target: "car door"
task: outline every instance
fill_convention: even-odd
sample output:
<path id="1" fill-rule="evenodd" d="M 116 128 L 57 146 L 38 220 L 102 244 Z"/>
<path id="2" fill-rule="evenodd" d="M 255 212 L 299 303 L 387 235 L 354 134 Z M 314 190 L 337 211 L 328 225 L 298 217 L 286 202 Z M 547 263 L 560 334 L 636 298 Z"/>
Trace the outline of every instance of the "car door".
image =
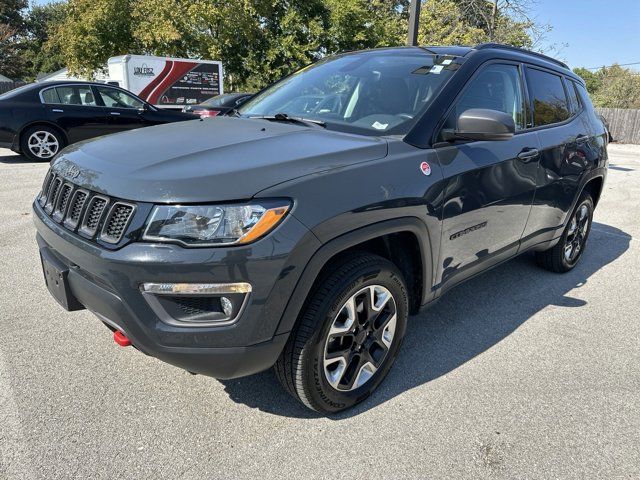
<path id="1" fill-rule="evenodd" d="M 522 75 L 522 66 L 516 63 L 487 63 L 471 78 L 447 114 L 443 129 L 454 128 L 459 115 L 465 111 L 474 108 L 497 110 L 513 116 L 516 126 L 516 133 L 510 140 L 494 141 L 458 141 L 454 143 L 439 142 L 436 149 L 445 179 L 440 262 L 440 282 L 442 286 L 450 285 L 516 254 L 527 220 L 535 193 L 539 146 L 536 133 L 526 131 L 527 104 Z"/>
<path id="2" fill-rule="evenodd" d="M 526 71 L 527 84 L 533 108 L 533 124 L 540 143 L 540 170 L 537 179 L 537 191 L 529 221 L 523 239 L 523 248 L 545 241 L 549 241 L 559 236 L 579 189 L 581 180 L 589 169 L 589 163 L 595 160 L 590 144 L 593 134 L 588 122 L 583 119 L 584 106 L 576 93 L 574 82 L 565 79 L 557 73 L 537 67 L 527 66 Z"/>
<path id="3" fill-rule="evenodd" d="M 104 107 L 107 118 L 107 127 L 110 133 L 115 133 L 142 127 L 148 125 L 144 118 L 144 109 L 145 105 L 143 101 L 123 90 L 107 86 L 94 86 L 97 97 Z"/>
<path id="4" fill-rule="evenodd" d="M 73 143 L 105 134 L 107 123 L 104 110 L 98 106 L 90 85 L 71 84 L 47 88 L 42 91 L 40 96 L 44 104 L 47 119 L 61 127 L 67 134 L 69 143 Z"/>

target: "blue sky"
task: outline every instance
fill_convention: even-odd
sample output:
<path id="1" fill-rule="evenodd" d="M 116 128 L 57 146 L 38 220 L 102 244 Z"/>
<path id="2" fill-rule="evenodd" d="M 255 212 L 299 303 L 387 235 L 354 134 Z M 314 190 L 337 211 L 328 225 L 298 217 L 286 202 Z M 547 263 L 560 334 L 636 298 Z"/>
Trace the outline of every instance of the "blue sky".
<path id="1" fill-rule="evenodd" d="M 617 63 L 634 63 L 640 61 L 640 0 L 532 0 L 532 16 L 542 23 L 549 23 L 553 28 L 547 39 L 547 43 L 560 45 L 569 44 L 557 56 L 568 62 L 571 67 L 595 67 Z M 48 3 L 49 0 L 35 0 L 35 3 Z M 640 71 L 640 63 L 631 67 Z"/>

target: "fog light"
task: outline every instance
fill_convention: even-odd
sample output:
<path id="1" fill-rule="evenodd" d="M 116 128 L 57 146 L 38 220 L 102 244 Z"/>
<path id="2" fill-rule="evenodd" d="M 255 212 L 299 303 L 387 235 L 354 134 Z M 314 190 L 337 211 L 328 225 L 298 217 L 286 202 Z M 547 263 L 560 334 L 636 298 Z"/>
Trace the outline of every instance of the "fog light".
<path id="1" fill-rule="evenodd" d="M 233 311 L 233 305 L 231 301 L 226 297 L 222 296 L 220 299 L 221 304 L 223 311 L 227 317 L 230 317 Z"/>

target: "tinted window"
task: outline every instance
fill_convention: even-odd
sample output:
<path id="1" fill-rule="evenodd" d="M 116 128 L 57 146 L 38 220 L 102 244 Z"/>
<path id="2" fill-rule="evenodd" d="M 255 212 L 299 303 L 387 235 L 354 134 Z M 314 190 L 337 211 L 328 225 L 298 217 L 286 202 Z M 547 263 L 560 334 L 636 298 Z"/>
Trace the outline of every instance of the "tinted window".
<path id="1" fill-rule="evenodd" d="M 96 87 L 105 106 L 111 108 L 143 109 L 144 104 L 142 101 L 131 95 L 119 90 L 107 87 L 98 86 Z"/>
<path id="2" fill-rule="evenodd" d="M 60 103 L 57 92 L 55 88 L 51 88 L 41 92 L 42 98 L 45 104 L 56 104 Z"/>
<path id="3" fill-rule="evenodd" d="M 92 106 L 96 106 L 94 95 L 90 86 L 65 86 L 61 87 L 56 87 L 57 94 L 59 99 L 59 103 L 69 105 Z"/>
<path id="4" fill-rule="evenodd" d="M 582 105 L 587 106 L 585 107 L 593 108 L 589 95 L 586 89 L 582 84 L 576 83 L 575 82 L 576 89 L 580 98 Z"/>
<path id="5" fill-rule="evenodd" d="M 572 114 L 575 114 L 581 110 L 581 104 L 579 100 L 578 95 L 576 91 L 576 86 L 574 82 L 567 80 L 566 85 L 570 103 L 571 111 Z"/>
<path id="6" fill-rule="evenodd" d="M 562 122 L 570 117 L 568 102 L 565 93 L 561 77 L 557 75 L 534 69 L 529 68 L 527 71 L 527 76 L 534 113 L 534 126 L 539 126 Z"/>
<path id="7" fill-rule="evenodd" d="M 518 66 L 512 65 L 503 65 L 495 64 L 487 67 L 477 76 L 472 80 L 456 104 L 446 123 L 444 128 L 455 128 L 457 119 L 466 110 L 477 108 L 495 110 L 506 113 L 513 117 L 517 130 L 524 129 L 524 98 L 521 86 Z"/>

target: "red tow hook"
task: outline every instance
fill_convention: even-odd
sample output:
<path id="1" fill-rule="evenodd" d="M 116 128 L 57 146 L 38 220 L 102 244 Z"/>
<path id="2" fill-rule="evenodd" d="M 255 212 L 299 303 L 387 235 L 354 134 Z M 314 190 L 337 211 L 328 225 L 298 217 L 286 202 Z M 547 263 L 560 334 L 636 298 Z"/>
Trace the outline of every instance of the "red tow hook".
<path id="1" fill-rule="evenodd" d="M 126 347 L 131 345 L 131 341 L 128 338 L 123 332 L 119 331 L 115 331 L 113 337 L 113 338 L 115 342 L 116 343 L 122 347 Z"/>

